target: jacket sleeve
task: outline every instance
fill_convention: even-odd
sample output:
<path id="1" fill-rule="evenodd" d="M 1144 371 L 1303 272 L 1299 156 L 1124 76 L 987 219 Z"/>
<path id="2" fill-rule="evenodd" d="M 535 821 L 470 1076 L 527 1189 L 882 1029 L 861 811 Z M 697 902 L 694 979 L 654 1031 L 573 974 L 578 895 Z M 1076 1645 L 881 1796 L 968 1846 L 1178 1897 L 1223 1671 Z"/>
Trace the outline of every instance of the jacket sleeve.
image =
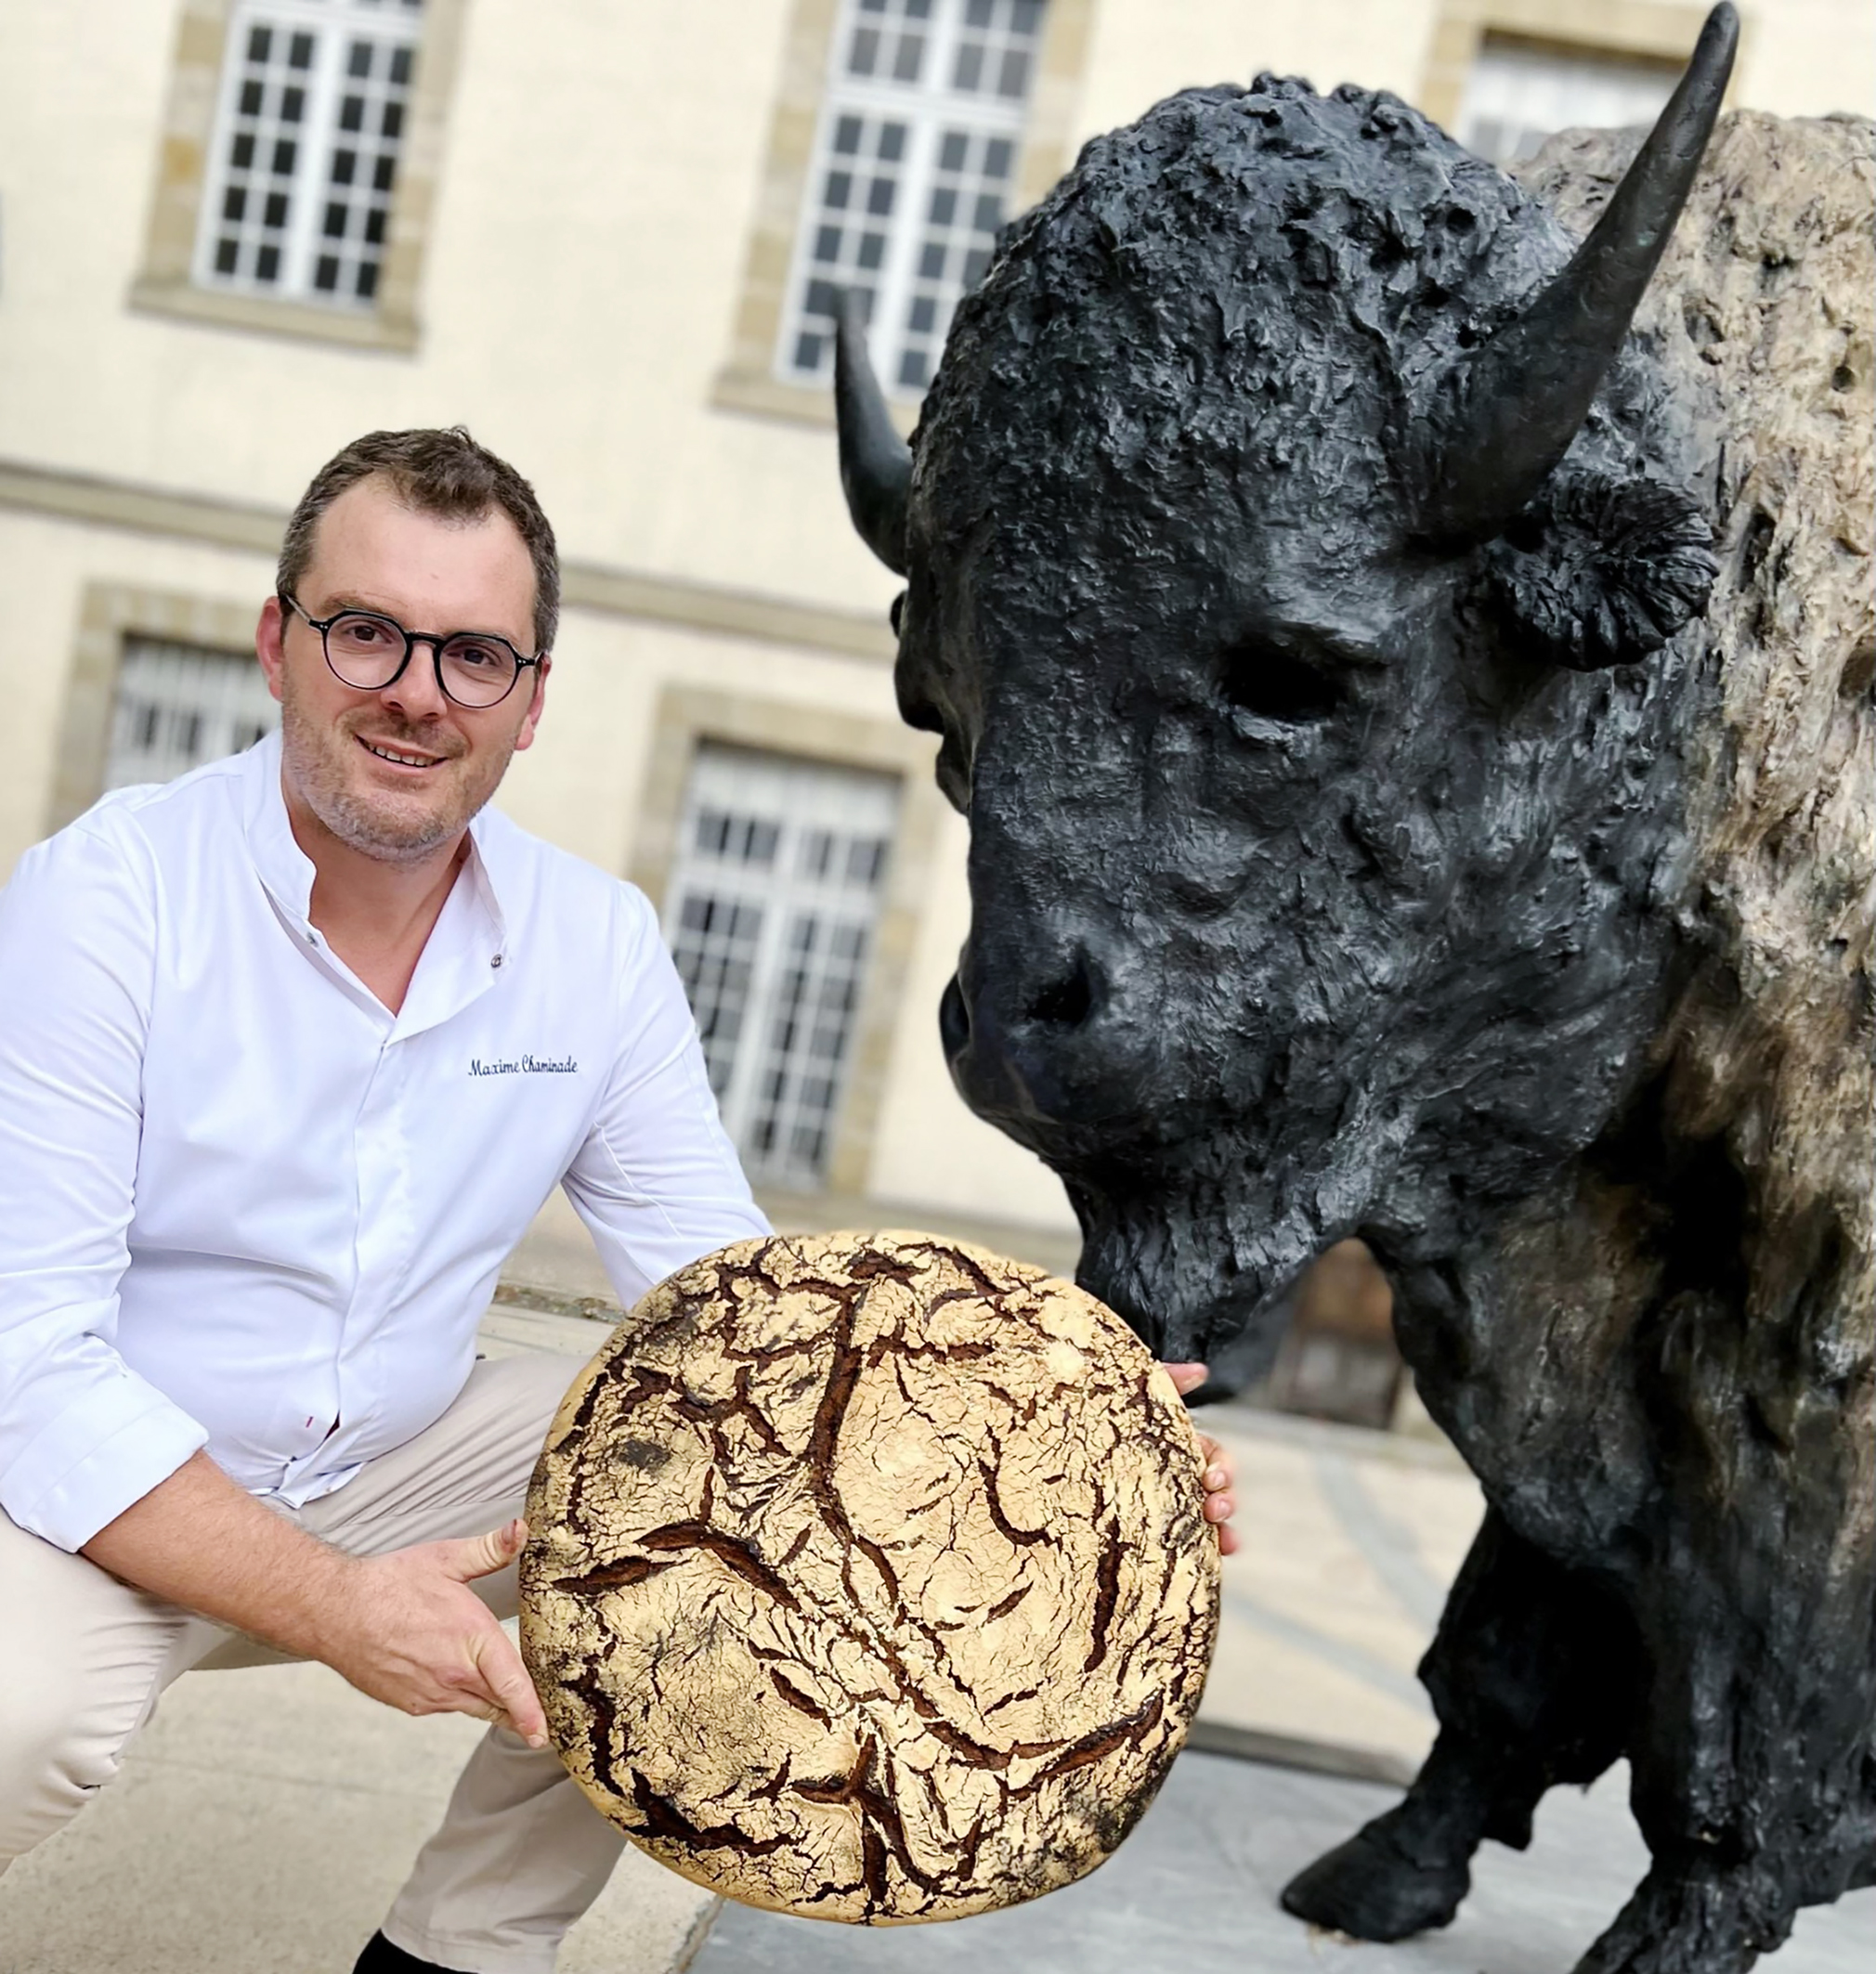
<path id="1" fill-rule="evenodd" d="M 127 1264 L 140 1134 L 142 1067 L 150 1000 L 158 903 L 156 879 L 135 832 L 93 814 L 29 851 L 0 898 L 0 1505 L 18 1526 L 72 1552 L 179 1467 L 208 1437 L 202 1427 L 125 1364 L 114 1346 L 121 1279 Z"/>
<path id="2" fill-rule="evenodd" d="M 665 1276 L 723 1245 L 770 1232 L 719 1119 L 693 1017 L 647 900 L 628 890 L 620 904 L 624 916 L 618 1021 L 619 1044 L 594 1123 L 562 1185 L 590 1231 L 616 1292 L 627 1309 Z"/>

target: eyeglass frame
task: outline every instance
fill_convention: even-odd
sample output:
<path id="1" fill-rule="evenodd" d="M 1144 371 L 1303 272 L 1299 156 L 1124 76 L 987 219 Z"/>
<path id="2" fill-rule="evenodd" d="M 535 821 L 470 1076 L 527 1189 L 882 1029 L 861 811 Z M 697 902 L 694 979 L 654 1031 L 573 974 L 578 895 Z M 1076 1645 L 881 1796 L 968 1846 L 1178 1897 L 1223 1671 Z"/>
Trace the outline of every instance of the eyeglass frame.
<path id="1" fill-rule="evenodd" d="M 320 636 L 322 654 L 331 674 L 352 692 L 383 692 L 397 684 L 408 669 L 417 644 L 429 644 L 437 689 L 451 705 L 468 711 L 488 711 L 507 702 L 528 668 L 540 666 L 548 654 L 522 655 L 509 640 L 497 633 L 459 630 L 445 633 L 429 633 L 410 630 L 387 614 L 351 606 L 338 610 L 323 620 L 313 617 L 293 594 L 283 589 L 277 591 L 277 598 Z M 393 673 L 377 686 L 361 686 L 345 678 L 332 658 L 327 636 L 332 627 L 346 617 L 361 617 L 389 627 L 404 639 L 404 654 Z M 446 644 L 463 636 L 501 644 L 515 659 L 516 670 L 507 688 L 497 699 L 477 705 L 462 701 L 449 689 L 441 670 L 441 653 Z"/>

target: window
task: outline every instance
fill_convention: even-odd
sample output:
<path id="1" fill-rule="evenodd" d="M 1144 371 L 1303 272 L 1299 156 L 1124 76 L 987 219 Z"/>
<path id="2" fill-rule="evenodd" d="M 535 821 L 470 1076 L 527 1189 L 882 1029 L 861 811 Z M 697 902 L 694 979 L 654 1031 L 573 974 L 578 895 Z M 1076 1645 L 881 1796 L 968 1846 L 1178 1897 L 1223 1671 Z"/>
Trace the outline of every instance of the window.
<path id="1" fill-rule="evenodd" d="M 194 279 L 200 287 L 292 299 L 354 310 L 371 310 L 378 296 L 394 190 L 410 103 L 423 0 L 241 0 L 231 18 L 195 248 Z"/>
<path id="2" fill-rule="evenodd" d="M 921 391 L 932 376 L 957 299 L 981 278 L 1007 212 L 1043 26 L 1044 0 L 847 0 L 832 43 L 830 80 L 822 110 L 776 357 L 778 375 L 794 382 L 817 380 L 830 368 L 835 292 L 852 286 L 866 300 L 876 364 L 891 387 Z"/>
<path id="3" fill-rule="evenodd" d="M 697 752 L 685 796 L 665 929 L 699 1028 L 712 1087 L 751 1179 L 797 1189 L 814 1189 L 824 1183 L 899 810 L 898 777 L 800 760 L 787 756 L 703 743 Z"/>
<path id="4" fill-rule="evenodd" d="M 1603 128 L 1651 123 L 1666 102 L 1679 73 L 1676 67 L 1641 58 L 1560 49 L 1487 32 L 1468 75 L 1456 124 L 1458 141 L 1492 162 L 1506 166 L 1533 153 L 1548 135 L 1576 125 Z"/>
<path id="5" fill-rule="evenodd" d="M 206 761 L 248 748 L 278 725 L 278 707 L 253 653 L 246 655 L 135 635 L 124 639 L 115 698 L 113 725 L 102 786 L 107 789 L 169 780 Z"/>

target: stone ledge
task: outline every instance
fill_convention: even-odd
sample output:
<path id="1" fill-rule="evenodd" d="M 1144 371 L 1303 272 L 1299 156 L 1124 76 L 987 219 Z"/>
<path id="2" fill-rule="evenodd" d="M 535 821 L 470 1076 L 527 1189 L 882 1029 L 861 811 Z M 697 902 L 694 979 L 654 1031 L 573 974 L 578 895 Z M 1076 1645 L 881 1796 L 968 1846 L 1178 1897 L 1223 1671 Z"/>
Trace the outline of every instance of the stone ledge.
<path id="1" fill-rule="evenodd" d="M 419 347 L 420 331 L 415 318 L 386 312 L 329 308 L 268 296 L 210 289 L 145 278 L 132 285 L 128 305 L 137 311 L 246 333 L 260 333 L 396 355 L 412 355 Z"/>

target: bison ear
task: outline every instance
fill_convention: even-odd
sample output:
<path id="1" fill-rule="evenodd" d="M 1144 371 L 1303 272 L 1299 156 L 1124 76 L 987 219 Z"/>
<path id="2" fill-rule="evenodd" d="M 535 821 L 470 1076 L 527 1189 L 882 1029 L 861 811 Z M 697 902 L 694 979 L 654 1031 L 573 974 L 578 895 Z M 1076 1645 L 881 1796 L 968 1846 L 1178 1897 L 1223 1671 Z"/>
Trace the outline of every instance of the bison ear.
<path id="1" fill-rule="evenodd" d="M 1485 594 L 1520 652 L 1580 672 L 1635 662 L 1656 651 L 1703 609 L 1718 570 L 1706 517 L 1691 499 L 1673 488 L 1639 476 L 1624 479 L 1557 474 L 1529 508 L 1482 552 L 1481 578 Z"/>

